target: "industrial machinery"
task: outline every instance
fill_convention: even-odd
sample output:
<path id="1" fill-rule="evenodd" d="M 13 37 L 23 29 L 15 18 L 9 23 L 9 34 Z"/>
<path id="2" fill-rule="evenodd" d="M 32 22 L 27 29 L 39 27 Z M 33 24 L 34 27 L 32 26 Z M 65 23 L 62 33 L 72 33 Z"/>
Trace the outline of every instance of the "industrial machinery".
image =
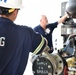
<path id="1" fill-rule="evenodd" d="M 47 47 L 41 54 L 33 57 L 33 62 L 32 60 L 33 65 L 32 66 L 33 74 L 36 75 L 67 75 L 68 69 L 67 64 L 65 60 L 61 55 L 60 53 L 54 54 L 49 54 L 47 50 Z"/>
<path id="2" fill-rule="evenodd" d="M 76 75 L 76 34 L 71 34 L 68 39 L 68 43 L 69 42 L 66 46 L 66 50 L 64 46 L 64 49 L 63 54 L 64 52 L 68 55 L 65 57 L 64 55 L 64 59 L 65 58 L 68 65 L 68 75 Z M 70 48 L 71 46 L 71 50 Z M 68 46 L 68 47 L 67 48 L 67 46 Z"/>
<path id="3" fill-rule="evenodd" d="M 62 49 L 58 50 L 58 52 L 54 54 L 52 54 L 48 53 L 48 50 L 50 50 L 47 46 L 42 53 L 38 55 L 34 55 L 33 58 L 32 63 L 33 63 L 32 67 L 33 73 L 35 75 L 76 75 L 76 34 L 74 34 L 76 33 L 72 34 L 73 30 L 73 27 L 72 29 L 73 26 L 69 28 L 68 29 L 72 28 L 71 29 L 70 34 L 68 34 L 66 33 L 64 37 L 63 32 L 64 32 L 63 29 L 67 28 L 67 24 L 64 28 L 62 25 L 62 35 L 64 38 L 65 40 L 65 36 L 68 36 L 67 40 L 64 42 L 64 47 Z"/>
<path id="4" fill-rule="evenodd" d="M 76 0 L 68 0 L 68 2 L 66 6 L 66 11 L 69 17 L 69 18 L 64 24 L 61 28 L 61 34 L 64 38 L 64 43 L 66 39 L 67 40 L 66 43 L 66 45 L 64 45 L 64 49 L 65 53 L 69 54 L 68 55 L 68 59 L 67 57 L 66 61 L 68 65 L 68 75 L 76 75 L 76 21 L 74 21 L 76 18 Z"/>
<path id="5" fill-rule="evenodd" d="M 61 28 L 61 36 L 63 36 L 64 44 L 63 43 L 63 48 L 59 50 L 58 51 L 56 54 L 52 54 L 48 53 L 49 48 L 47 46 L 42 53 L 38 55 L 34 55 L 32 59 L 32 64 L 33 62 L 32 68 L 33 74 L 36 75 L 76 75 L 76 23 L 74 22 L 74 18 L 76 18 L 76 0 L 68 0 L 66 7 L 66 11 L 68 15 L 68 17 L 64 23 L 63 24 Z"/>

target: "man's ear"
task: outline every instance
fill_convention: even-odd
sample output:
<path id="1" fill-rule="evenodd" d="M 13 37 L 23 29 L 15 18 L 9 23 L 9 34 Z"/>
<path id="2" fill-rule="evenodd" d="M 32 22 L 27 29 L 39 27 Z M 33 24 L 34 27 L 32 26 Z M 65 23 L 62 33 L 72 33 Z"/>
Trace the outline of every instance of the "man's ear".
<path id="1" fill-rule="evenodd" d="M 12 19 L 14 22 L 17 16 L 18 12 L 18 11 L 16 8 L 12 14 Z"/>
<path id="2" fill-rule="evenodd" d="M 17 15 L 18 11 L 16 8 L 13 13 L 15 15 Z"/>

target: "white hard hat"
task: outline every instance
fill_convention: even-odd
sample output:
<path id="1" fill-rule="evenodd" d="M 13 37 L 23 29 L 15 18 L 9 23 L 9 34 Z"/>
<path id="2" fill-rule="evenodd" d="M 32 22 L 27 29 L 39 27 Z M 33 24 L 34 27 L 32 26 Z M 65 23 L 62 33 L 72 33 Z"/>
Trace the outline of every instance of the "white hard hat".
<path id="1" fill-rule="evenodd" d="M 0 0 L 0 5 L 1 7 L 10 8 L 15 8 L 19 9 L 23 7 L 22 4 L 22 0 Z"/>

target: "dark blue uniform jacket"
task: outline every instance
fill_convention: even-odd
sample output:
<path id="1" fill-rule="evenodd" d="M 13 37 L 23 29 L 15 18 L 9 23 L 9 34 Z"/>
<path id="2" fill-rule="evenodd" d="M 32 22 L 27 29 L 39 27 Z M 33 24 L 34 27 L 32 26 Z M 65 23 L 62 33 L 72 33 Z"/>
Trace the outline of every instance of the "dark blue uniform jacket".
<path id="1" fill-rule="evenodd" d="M 45 28 L 50 30 L 49 33 L 46 31 L 39 25 L 34 28 L 34 30 L 45 37 L 48 41 L 48 45 L 50 48 L 53 47 L 52 42 L 52 33 L 55 27 L 56 28 L 58 24 L 58 22 L 56 22 L 54 23 L 49 24 L 46 26 L 47 27 Z"/>
<path id="2" fill-rule="evenodd" d="M 0 75 L 23 75 L 23 73 L 25 69 L 26 66 L 29 53 L 29 52 L 33 52 L 40 43 L 42 39 L 40 35 L 35 33 L 31 28 L 24 26 L 15 25 L 11 20 L 4 18 L 0 17 Z M 44 43 L 41 49 L 42 50 L 45 44 L 46 43 Z M 39 50 L 38 54 L 40 52 Z"/>

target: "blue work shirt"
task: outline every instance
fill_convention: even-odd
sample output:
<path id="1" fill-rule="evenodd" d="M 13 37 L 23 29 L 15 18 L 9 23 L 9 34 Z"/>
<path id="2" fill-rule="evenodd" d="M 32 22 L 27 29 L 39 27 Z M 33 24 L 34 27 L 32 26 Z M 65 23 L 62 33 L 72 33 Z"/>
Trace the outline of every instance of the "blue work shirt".
<path id="1" fill-rule="evenodd" d="M 30 28 L 25 26 L 20 26 L 15 24 L 10 20 L 9 19 L 0 17 L 0 75 L 23 75 L 24 70 L 25 70 L 28 58 L 29 52 L 34 52 L 34 50 L 39 46 L 42 41 L 42 38 L 40 34 L 36 34 L 33 30 L 33 29 Z M 36 54 L 37 52 L 37 54 L 41 52 L 43 49 L 45 45 L 46 44 L 44 38 L 43 40 L 43 44 L 39 47 L 41 47 L 41 50 L 35 51 Z"/>
<path id="2" fill-rule="evenodd" d="M 48 42 L 48 45 L 51 49 L 51 53 L 53 49 L 52 46 L 53 48 L 52 41 L 52 33 L 55 27 L 56 28 L 58 24 L 58 22 L 54 22 L 54 23 L 49 24 L 46 26 L 46 30 L 45 30 L 39 25 L 34 28 L 34 32 L 35 31 L 42 35 L 46 38 Z"/>

